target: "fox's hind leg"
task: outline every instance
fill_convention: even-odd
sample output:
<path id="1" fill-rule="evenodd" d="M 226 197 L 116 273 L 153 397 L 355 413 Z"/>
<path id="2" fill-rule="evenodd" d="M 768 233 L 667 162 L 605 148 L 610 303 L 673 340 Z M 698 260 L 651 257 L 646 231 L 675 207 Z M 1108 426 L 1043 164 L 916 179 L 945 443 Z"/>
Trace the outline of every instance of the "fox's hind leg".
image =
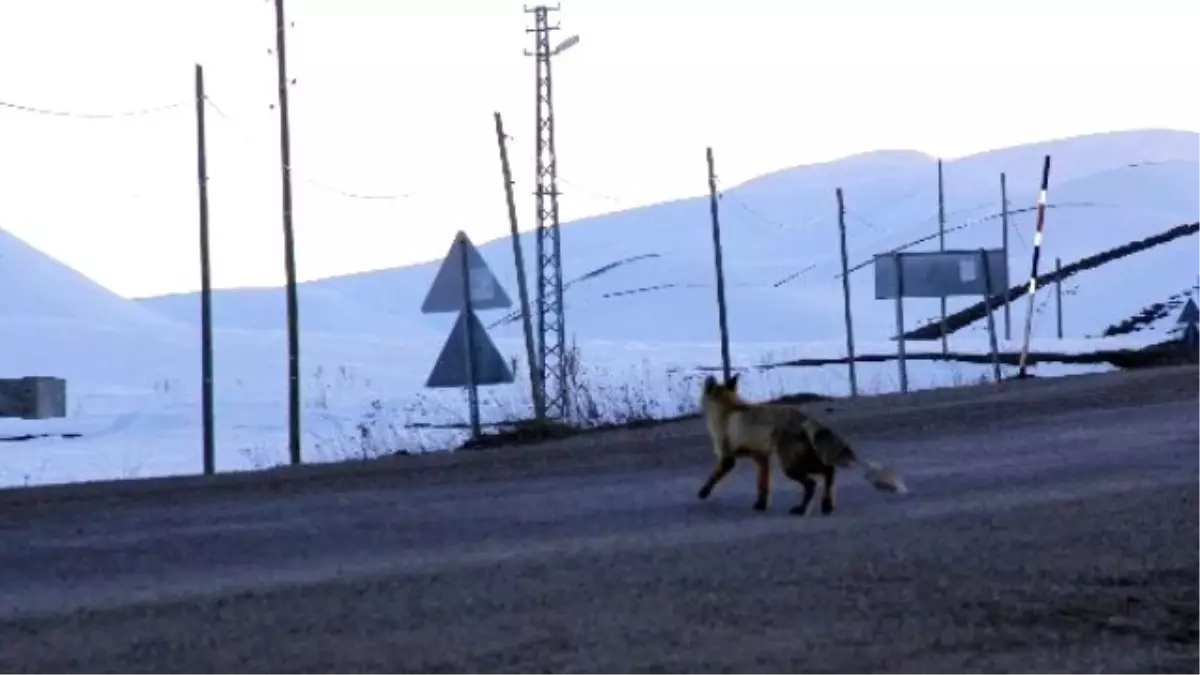
<path id="1" fill-rule="evenodd" d="M 826 515 L 830 515 L 833 511 L 835 506 L 835 497 L 836 487 L 835 483 L 836 467 L 830 466 L 823 470 L 823 492 L 821 506 L 821 512 Z"/>
<path id="2" fill-rule="evenodd" d="M 718 458 L 716 465 L 708 478 L 698 492 L 698 498 L 702 500 L 708 498 L 716 485 L 720 481 L 734 468 L 736 461 L 735 457 L 731 455 L 724 455 Z"/>
<path id="3" fill-rule="evenodd" d="M 816 490 L 816 481 L 802 471 L 795 469 L 787 469 L 784 474 L 799 483 L 803 488 L 802 500 L 788 511 L 793 515 L 808 515 Z"/>

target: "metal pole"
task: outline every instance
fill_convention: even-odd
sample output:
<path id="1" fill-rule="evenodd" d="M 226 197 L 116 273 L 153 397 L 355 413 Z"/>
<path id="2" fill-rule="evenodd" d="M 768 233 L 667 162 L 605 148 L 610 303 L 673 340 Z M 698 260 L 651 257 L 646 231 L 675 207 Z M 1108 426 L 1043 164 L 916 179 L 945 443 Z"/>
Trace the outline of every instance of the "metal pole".
<path id="1" fill-rule="evenodd" d="M 1006 175 L 1002 172 L 1000 175 L 1000 180 L 1002 204 L 1001 220 L 1002 228 L 1002 246 L 1006 267 L 1008 266 L 1009 256 L 1009 240 L 1008 205 L 1006 185 Z M 1007 292 L 1003 301 L 1005 340 L 1010 342 L 1011 338 L 1011 327 L 1010 304 Z"/>
<path id="2" fill-rule="evenodd" d="M 1024 340 L 1019 365 L 1018 378 L 1026 378 L 1026 365 L 1031 335 L 1035 295 L 1037 288 L 1037 272 L 1043 235 L 1044 219 L 1048 187 L 1048 180 L 1051 164 L 1051 155 L 1045 155 L 1041 185 L 1038 199 L 1036 227 L 1032 257 L 1031 272 L 1028 284 L 1028 300 L 1024 331 Z"/>
<path id="3" fill-rule="evenodd" d="M 1057 337 L 1062 340 L 1064 335 L 1063 324 L 1062 287 L 1061 276 L 1058 276 L 1055 281 Z M 1056 276 L 1061 274 L 1061 259 L 1056 256 L 1055 263 Z"/>
<path id="4" fill-rule="evenodd" d="M 712 148 L 708 146 L 706 153 L 710 194 L 710 206 L 716 275 L 721 353 L 723 374 L 725 381 L 730 379 L 731 373 L 724 280 L 716 181 Z"/>
<path id="5" fill-rule="evenodd" d="M 478 399 L 474 359 L 475 355 L 475 341 L 474 328 L 475 318 L 473 312 L 470 267 L 465 238 L 460 236 L 456 241 L 462 266 L 463 300 L 464 309 L 460 316 L 465 323 L 465 337 L 467 384 L 470 422 L 472 439 L 477 440 L 481 435 Z"/>
<path id="6" fill-rule="evenodd" d="M 939 237 L 939 251 L 945 251 L 945 220 L 943 174 L 943 164 L 940 158 L 937 163 L 938 181 L 938 215 Z M 948 354 L 948 340 L 946 322 L 946 315 L 947 307 L 946 296 L 941 296 L 940 301 L 940 322 L 942 351 L 943 355 Z"/>
<path id="7" fill-rule="evenodd" d="M 286 50 L 284 8 L 283 0 L 275 0 L 277 69 L 280 118 L 280 139 L 282 186 L 282 204 L 286 285 L 288 359 L 288 382 L 289 452 L 291 465 L 301 464 L 301 443 L 299 361 L 299 338 L 298 301 L 296 285 L 291 177 L 290 129 L 288 99 L 288 80 L 286 68 Z"/>
<path id="8" fill-rule="evenodd" d="M 991 301 L 994 290 L 991 282 L 990 267 L 986 250 L 981 247 L 980 252 L 981 265 L 985 283 L 985 303 L 991 355 L 995 381 L 1000 382 L 1001 374 L 998 356 L 998 348 L 994 317 Z"/>
<path id="9" fill-rule="evenodd" d="M 538 364 L 540 388 L 546 417 L 571 418 L 570 388 L 568 384 L 571 354 L 566 351 L 565 310 L 563 298 L 562 267 L 557 177 L 557 161 L 555 141 L 551 61 L 556 52 L 549 44 L 549 33 L 559 28 L 548 24 L 548 13 L 559 8 L 537 5 L 524 11 L 534 14 L 535 27 L 525 31 L 535 34 L 535 48 L 529 55 L 535 56 L 536 100 L 536 153 L 537 265 Z"/>
<path id="10" fill-rule="evenodd" d="M 215 474 L 215 446 L 211 290 L 209 233 L 209 214 L 207 188 L 207 169 L 205 111 L 205 95 L 202 65 L 195 64 L 195 96 L 197 131 L 197 145 L 199 212 L 200 261 L 201 273 L 201 331 L 203 470 L 205 475 Z"/>
<path id="11" fill-rule="evenodd" d="M 546 55 L 545 72 L 545 86 L 546 108 L 545 128 L 547 141 L 546 146 L 550 159 L 547 169 L 549 182 L 552 223 L 551 251 L 554 258 L 554 285 L 553 289 L 556 325 L 555 350 L 558 355 L 558 372 L 556 376 L 559 383 L 559 393 L 563 421 L 570 420 L 571 414 L 569 379 L 568 368 L 570 364 L 565 339 L 565 307 L 563 297 L 561 234 L 559 218 L 559 193 L 557 181 L 557 158 L 555 138 L 555 124 L 552 89 L 552 62 L 553 50 Z"/>
<path id="12" fill-rule="evenodd" d="M 851 397 L 856 397 L 858 393 L 857 386 L 855 354 L 850 293 L 850 285 L 848 275 L 848 259 L 843 189 L 839 187 L 835 190 L 838 208 L 838 222 L 840 241 L 844 311 L 844 319 L 846 331 L 846 339 Z"/>
<path id="13" fill-rule="evenodd" d="M 506 139 L 500 112 L 495 112 L 494 117 L 502 169 L 517 279 L 531 390 L 536 422 L 540 425 L 545 421 L 544 399 L 539 384 L 540 367 L 536 360 L 535 349 L 522 249 L 520 242 L 511 171 L 508 158 Z"/>
<path id="14" fill-rule="evenodd" d="M 543 121 L 545 117 L 545 100 L 542 94 L 544 62 L 541 56 L 543 50 L 548 50 L 548 39 L 545 26 L 544 10 L 535 7 L 535 146 L 535 204 L 536 216 L 535 253 L 537 261 L 536 270 L 536 304 L 538 321 L 537 334 L 538 342 L 536 367 L 539 373 L 539 391 L 543 396 L 547 396 L 546 381 L 551 380 L 556 382 L 556 394 L 566 386 L 547 366 L 547 333 L 549 329 L 547 322 L 548 300 L 546 296 L 548 263 L 546 254 L 547 226 L 552 227 L 552 220 L 546 206 L 548 187 L 544 180 L 546 172 L 545 162 L 546 142 Z M 560 417 L 566 413 L 559 404 L 556 409 Z"/>
<path id="15" fill-rule="evenodd" d="M 904 332 L 903 300 L 904 292 L 902 263 L 903 257 L 898 253 L 893 253 L 892 257 L 894 262 L 897 288 L 896 295 L 896 314 L 897 332 L 898 360 L 901 390 L 904 394 L 908 392 L 908 384 L 906 366 L 906 350 Z"/>

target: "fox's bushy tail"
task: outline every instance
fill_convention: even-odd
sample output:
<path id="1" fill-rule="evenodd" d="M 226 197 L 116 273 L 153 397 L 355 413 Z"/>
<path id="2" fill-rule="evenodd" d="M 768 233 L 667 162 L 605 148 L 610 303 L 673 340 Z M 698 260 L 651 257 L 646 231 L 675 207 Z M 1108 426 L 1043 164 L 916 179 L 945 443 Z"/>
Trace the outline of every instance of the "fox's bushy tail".
<path id="1" fill-rule="evenodd" d="M 878 490 L 903 494 L 907 493 L 908 489 L 902 476 L 890 468 L 873 461 L 864 459 L 860 461 L 864 468 L 864 478 Z"/>
<path id="2" fill-rule="evenodd" d="M 859 457 L 845 441 L 828 427 L 809 416 L 805 421 L 804 426 L 813 446 L 826 462 L 842 468 L 860 467 L 864 469 L 864 478 L 878 490 L 903 494 L 908 492 L 905 480 L 894 470 L 877 462 Z"/>

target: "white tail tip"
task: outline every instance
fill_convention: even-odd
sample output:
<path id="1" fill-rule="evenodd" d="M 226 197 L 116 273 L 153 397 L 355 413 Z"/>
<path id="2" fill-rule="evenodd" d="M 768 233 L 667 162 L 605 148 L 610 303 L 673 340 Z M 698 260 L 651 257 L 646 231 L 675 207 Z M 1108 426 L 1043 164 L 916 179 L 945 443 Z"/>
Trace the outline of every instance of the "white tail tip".
<path id="1" fill-rule="evenodd" d="M 891 492 L 901 494 L 907 494 L 908 490 L 902 478 L 891 471 L 882 467 L 875 463 L 870 463 L 865 477 L 877 490 Z"/>

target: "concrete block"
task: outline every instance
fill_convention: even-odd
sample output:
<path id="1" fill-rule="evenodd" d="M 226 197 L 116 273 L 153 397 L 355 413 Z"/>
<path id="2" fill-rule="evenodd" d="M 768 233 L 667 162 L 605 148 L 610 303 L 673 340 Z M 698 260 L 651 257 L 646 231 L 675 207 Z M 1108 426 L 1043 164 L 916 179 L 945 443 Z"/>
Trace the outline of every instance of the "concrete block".
<path id="1" fill-rule="evenodd" d="M 28 376 L 20 378 L 0 378 L 0 417 L 35 419 L 61 418 L 66 416 L 66 379 L 47 376 Z"/>

